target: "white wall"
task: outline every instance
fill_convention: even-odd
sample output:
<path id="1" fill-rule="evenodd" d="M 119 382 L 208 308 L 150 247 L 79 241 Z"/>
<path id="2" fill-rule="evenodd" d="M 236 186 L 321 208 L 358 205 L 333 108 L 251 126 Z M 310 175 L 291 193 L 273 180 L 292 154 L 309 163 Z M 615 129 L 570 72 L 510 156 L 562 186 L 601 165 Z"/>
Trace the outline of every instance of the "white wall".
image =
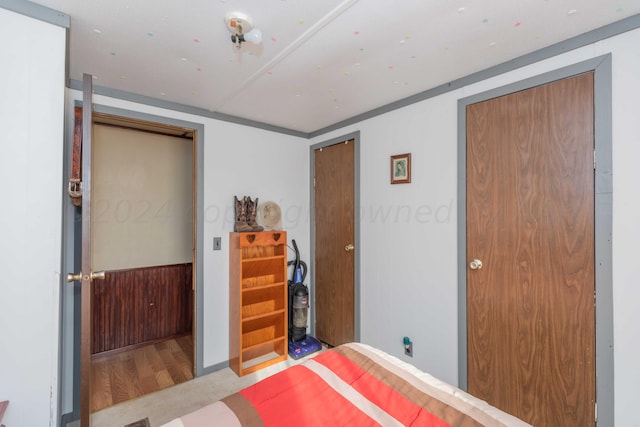
<path id="1" fill-rule="evenodd" d="M 233 230 L 234 211 L 233 204 L 233 195 L 258 197 L 260 202 L 273 201 L 280 205 L 283 215 L 283 228 L 287 231 L 289 244 L 292 238 L 308 254 L 310 233 L 308 215 L 309 195 L 308 180 L 309 172 L 307 142 L 299 138 L 221 122 L 213 123 L 205 122 L 205 167 L 204 184 L 205 188 L 204 265 L 205 298 L 204 317 L 205 330 L 204 357 L 204 367 L 228 361 L 228 276 L 229 271 L 228 233 Z M 222 236 L 222 250 L 212 252 L 213 236 Z M 291 250 L 288 259 L 294 258 Z"/>
<path id="2" fill-rule="evenodd" d="M 315 138 L 311 143 L 317 143 L 357 130 L 361 131 L 361 204 L 365 212 L 361 225 L 362 307 L 362 341 L 374 345 L 413 363 L 448 382 L 457 383 L 458 344 L 457 275 L 457 104 L 458 99 L 612 52 L 613 82 L 613 282 L 614 316 L 615 412 L 616 426 L 640 426 L 635 410 L 640 373 L 636 363 L 640 358 L 640 330 L 636 314 L 640 311 L 640 297 L 635 258 L 640 237 L 640 199 L 638 195 L 640 147 L 640 123 L 637 104 L 640 93 L 640 33 L 638 29 L 549 59 L 344 128 Z M 412 152 L 412 184 L 391 186 L 388 182 L 389 155 Z M 402 338 L 405 334 L 414 340 L 414 358 L 402 356 Z M 371 209 L 390 213 L 386 218 L 371 216 Z"/>
<path id="3" fill-rule="evenodd" d="M 0 69 L 0 151 L 0 194 L 2 198 L 0 213 L 0 269 L 2 276 L 0 291 L 0 400 L 11 400 L 2 423 L 11 426 L 39 426 L 56 425 L 58 414 L 58 360 L 61 241 L 62 160 L 64 109 L 65 29 L 0 8 L 0 38 L 2 45 L 2 65 Z"/>

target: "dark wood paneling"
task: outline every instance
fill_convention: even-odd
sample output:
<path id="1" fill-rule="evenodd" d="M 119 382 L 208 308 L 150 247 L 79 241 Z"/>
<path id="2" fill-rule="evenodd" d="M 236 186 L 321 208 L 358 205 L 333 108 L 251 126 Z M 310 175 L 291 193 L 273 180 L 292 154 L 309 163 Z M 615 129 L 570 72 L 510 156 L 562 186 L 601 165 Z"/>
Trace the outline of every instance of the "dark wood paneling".
<path id="1" fill-rule="evenodd" d="M 192 264 L 178 264 L 107 272 L 104 281 L 94 281 L 93 339 L 92 354 L 121 348 L 140 343 L 190 332 L 192 328 L 193 298 L 192 285 Z"/>

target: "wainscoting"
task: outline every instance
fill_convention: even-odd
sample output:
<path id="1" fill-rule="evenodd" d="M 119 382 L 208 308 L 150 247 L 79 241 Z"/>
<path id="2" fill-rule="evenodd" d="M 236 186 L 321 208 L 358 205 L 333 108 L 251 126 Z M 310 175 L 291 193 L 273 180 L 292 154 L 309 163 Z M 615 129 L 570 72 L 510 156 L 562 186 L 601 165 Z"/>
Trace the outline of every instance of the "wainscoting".
<path id="1" fill-rule="evenodd" d="M 193 308 L 192 275 L 192 263 L 112 271 L 108 271 L 105 280 L 94 280 L 93 324 L 92 333 L 92 355 L 156 340 L 183 335 L 192 331 Z"/>

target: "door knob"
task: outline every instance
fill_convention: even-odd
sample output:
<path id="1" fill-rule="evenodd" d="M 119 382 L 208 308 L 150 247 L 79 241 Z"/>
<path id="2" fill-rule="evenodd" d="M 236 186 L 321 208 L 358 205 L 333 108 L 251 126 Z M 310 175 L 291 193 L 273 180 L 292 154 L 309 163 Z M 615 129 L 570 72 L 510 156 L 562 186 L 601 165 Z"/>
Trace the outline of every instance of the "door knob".
<path id="1" fill-rule="evenodd" d="M 474 259 L 474 260 L 470 262 L 469 267 L 473 270 L 481 269 L 483 264 L 482 265 L 482 261 L 478 259 Z"/>
<path id="2" fill-rule="evenodd" d="M 345 247 L 345 251 L 348 252 L 354 251 L 355 247 L 353 244 L 347 244 Z"/>
<path id="3" fill-rule="evenodd" d="M 80 272 L 76 274 L 68 273 L 67 276 L 67 282 L 71 282 L 78 281 L 82 280 L 82 272 Z"/>
<path id="4" fill-rule="evenodd" d="M 104 280 L 105 278 L 105 272 L 103 271 L 100 271 L 96 272 L 91 272 L 90 276 L 83 276 L 82 272 L 80 272 L 76 274 L 68 273 L 67 276 L 67 282 L 71 282 L 91 279 L 92 280 L 97 279 Z"/>
<path id="5" fill-rule="evenodd" d="M 91 272 L 91 280 L 97 279 L 102 280 L 106 279 L 105 278 L 105 271 L 99 271 L 95 272 Z"/>

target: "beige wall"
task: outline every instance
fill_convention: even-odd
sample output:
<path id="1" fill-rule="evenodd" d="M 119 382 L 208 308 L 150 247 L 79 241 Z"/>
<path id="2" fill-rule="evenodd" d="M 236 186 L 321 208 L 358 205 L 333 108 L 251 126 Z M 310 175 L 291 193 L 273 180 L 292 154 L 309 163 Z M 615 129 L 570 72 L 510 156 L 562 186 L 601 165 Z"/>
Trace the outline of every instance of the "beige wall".
<path id="1" fill-rule="evenodd" d="M 94 130 L 92 193 L 92 260 L 94 270 L 111 270 L 191 262 L 193 242 L 192 230 L 193 174 L 193 142 L 186 139 L 96 124 Z"/>

